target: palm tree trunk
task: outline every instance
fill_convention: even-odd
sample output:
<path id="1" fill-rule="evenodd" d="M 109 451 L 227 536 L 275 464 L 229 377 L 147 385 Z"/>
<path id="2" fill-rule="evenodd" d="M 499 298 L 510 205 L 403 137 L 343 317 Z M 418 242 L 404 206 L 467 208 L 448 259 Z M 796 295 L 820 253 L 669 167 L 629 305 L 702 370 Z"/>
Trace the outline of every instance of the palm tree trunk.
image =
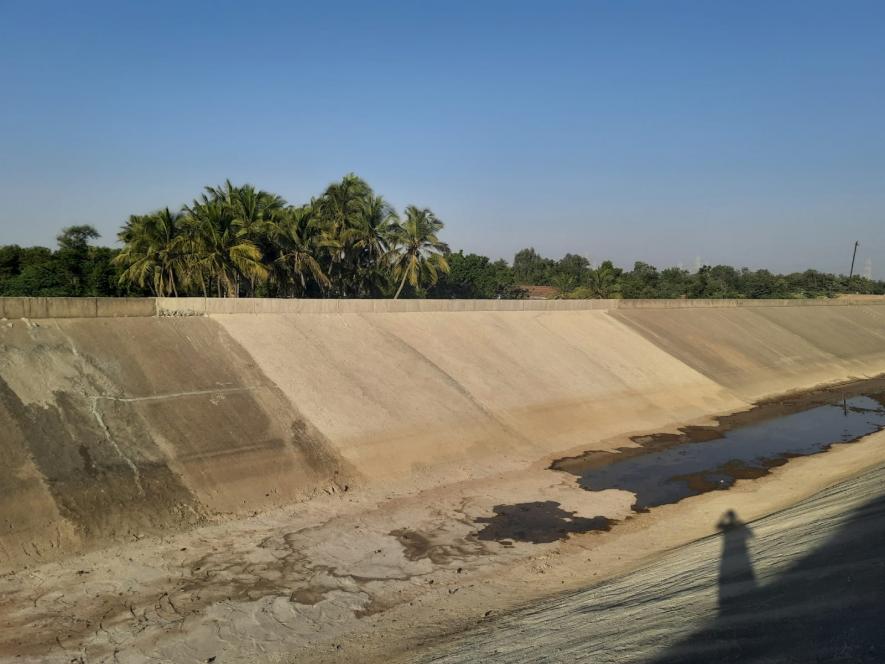
<path id="1" fill-rule="evenodd" d="M 408 270 L 404 270 L 403 277 L 401 281 L 394 297 L 394 300 L 398 299 L 399 296 L 405 284 L 408 274 Z"/>

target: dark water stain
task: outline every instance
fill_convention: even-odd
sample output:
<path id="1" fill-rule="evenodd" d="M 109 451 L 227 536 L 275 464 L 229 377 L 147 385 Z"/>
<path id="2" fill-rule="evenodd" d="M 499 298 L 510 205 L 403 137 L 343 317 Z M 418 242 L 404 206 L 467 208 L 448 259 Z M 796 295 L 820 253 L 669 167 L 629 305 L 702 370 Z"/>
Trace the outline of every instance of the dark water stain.
<path id="1" fill-rule="evenodd" d="M 460 561 L 489 553 L 484 546 L 472 540 L 447 539 L 445 531 L 440 538 L 440 533 L 424 533 L 408 528 L 401 528 L 388 532 L 390 536 L 395 537 L 403 548 L 404 555 L 408 561 L 417 561 L 426 558 L 436 565 L 448 565 L 456 561 Z"/>
<path id="2" fill-rule="evenodd" d="M 416 561 L 424 558 L 428 558 L 436 564 L 443 564 L 448 561 L 448 556 L 440 555 L 436 548 L 428 537 L 416 531 L 404 528 L 392 531 L 389 534 L 397 539 L 403 548 L 405 557 L 410 561 Z"/>
<path id="3" fill-rule="evenodd" d="M 686 497 L 710 491 L 727 489 L 738 479 L 753 479 L 761 476 L 792 458 L 824 452 L 833 444 L 852 442 L 885 428 L 885 380 L 877 378 L 762 402 L 750 410 L 720 418 L 716 426 L 682 428 L 679 433 L 634 437 L 639 447 L 623 448 L 616 452 L 592 452 L 580 457 L 559 460 L 550 467 L 580 476 L 579 485 L 588 490 L 621 489 L 636 494 L 633 511 L 641 512 L 656 506 L 677 502 Z"/>
<path id="4" fill-rule="evenodd" d="M 538 501 L 509 505 L 499 505 L 494 507 L 495 516 L 477 518 L 476 523 L 486 524 L 474 537 L 483 541 L 497 541 L 507 545 L 517 541 L 536 543 L 549 543 L 564 539 L 571 533 L 584 533 L 592 531 L 606 531 L 610 529 L 613 521 L 607 518 L 599 516 L 589 518 L 577 516 L 575 512 L 565 511 L 556 501 Z"/>
<path id="5" fill-rule="evenodd" d="M 328 588 L 308 587 L 295 589 L 290 596 L 290 601 L 304 605 L 315 605 L 322 601 L 325 597 L 332 589 Z"/>

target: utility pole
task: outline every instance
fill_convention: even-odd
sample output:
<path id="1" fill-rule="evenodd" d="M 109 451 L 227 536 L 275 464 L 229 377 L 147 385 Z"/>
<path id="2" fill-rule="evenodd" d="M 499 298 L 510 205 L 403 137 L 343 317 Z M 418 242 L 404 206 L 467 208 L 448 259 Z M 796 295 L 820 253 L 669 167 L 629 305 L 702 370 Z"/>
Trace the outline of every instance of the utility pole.
<path id="1" fill-rule="evenodd" d="M 849 284 L 853 274 L 853 272 L 857 250 L 859 245 L 859 241 L 856 241 L 854 247 L 849 276 Z"/>

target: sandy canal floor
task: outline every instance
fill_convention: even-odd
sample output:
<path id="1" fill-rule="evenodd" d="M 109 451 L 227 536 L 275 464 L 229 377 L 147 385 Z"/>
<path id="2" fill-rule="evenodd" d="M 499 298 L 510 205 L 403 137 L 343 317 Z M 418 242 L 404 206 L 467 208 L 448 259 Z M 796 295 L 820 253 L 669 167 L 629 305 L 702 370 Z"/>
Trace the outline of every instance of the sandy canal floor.
<path id="1" fill-rule="evenodd" d="M 814 456 L 795 459 L 766 476 L 637 515 L 630 512 L 632 494 L 617 490 L 590 492 L 580 489 L 573 474 L 548 470 L 549 459 L 528 470 L 405 497 L 346 492 L 247 519 L 213 524 L 164 540 L 148 538 L 58 562 L 9 572 L 0 577 L 0 662 L 351 662 L 432 660 L 471 661 L 475 652 L 504 661 L 578 661 L 589 652 L 610 652 L 605 641 L 619 639 L 618 652 L 645 656 L 701 627 L 703 618 L 716 610 L 715 570 L 720 558 L 715 523 L 730 508 L 750 523 L 784 512 L 775 530 L 792 517 L 784 510 L 885 462 L 885 431 Z M 665 625 L 673 637 L 652 647 L 635 631 L 624 630 L 616 611 L 607 611 L 596 632 L 578 632 L 588 624 L 573 610 L 575 604 L 610 606 L 617 588 L 635 600 L 639 592 L 654 594 L 660 582 L 667 609 L 685 621 Z M 879 474 L 874 481 L 855 481 L 828 495 L 825 509 L 832 515 L 844 514 L 885 488 Z M 763 579 L 774 578 L 790 551 L 774 547 L 759 564 Z M 631 594 L 617 584 L 617 577 L 632 572 L 642 581 Z M 688 578 L 697 597 L 672 590 Z M 793 553 L 798 556 L 817 541 L 806 537 Z M 593 661 L 630 661 L 630 657 L 611 657 Z M 623 619 L 636 622 L 636 615 L 623 610 Z M 603 646 L 587 650 L 588 639 Z M 540 654 L 533 646 L 550 643 Z M 514 513 L 523 521 L 514 529 Z"/>

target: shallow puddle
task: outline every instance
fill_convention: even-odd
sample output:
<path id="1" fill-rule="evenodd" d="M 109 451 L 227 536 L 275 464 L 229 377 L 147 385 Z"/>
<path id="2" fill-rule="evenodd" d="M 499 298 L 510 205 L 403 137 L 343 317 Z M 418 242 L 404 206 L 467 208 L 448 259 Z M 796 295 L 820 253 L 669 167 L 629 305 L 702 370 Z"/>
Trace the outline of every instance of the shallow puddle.
<path id="1" fill-rule="evenodd" d="M 592 452 L 580 457 L 564 459 L 553 464 L 552 468 L 577 474 L 581 486 L 589 490 L 620 489 L 632 492 L 636 496 L 633 508 L 637 512 L 709 491 L 727 489 L 738 479 L 758 477 L 793 457 L 810 455 L 824 451 L 834 443 L 851 442 L 885 428 L 885 381 L 879 378 L 760 403 L 751 410 L 720 418 L 717 427 L 686 427 L 678 434 L 663 434 L 633 438 L 640 445 L 615 452 Z"/>

